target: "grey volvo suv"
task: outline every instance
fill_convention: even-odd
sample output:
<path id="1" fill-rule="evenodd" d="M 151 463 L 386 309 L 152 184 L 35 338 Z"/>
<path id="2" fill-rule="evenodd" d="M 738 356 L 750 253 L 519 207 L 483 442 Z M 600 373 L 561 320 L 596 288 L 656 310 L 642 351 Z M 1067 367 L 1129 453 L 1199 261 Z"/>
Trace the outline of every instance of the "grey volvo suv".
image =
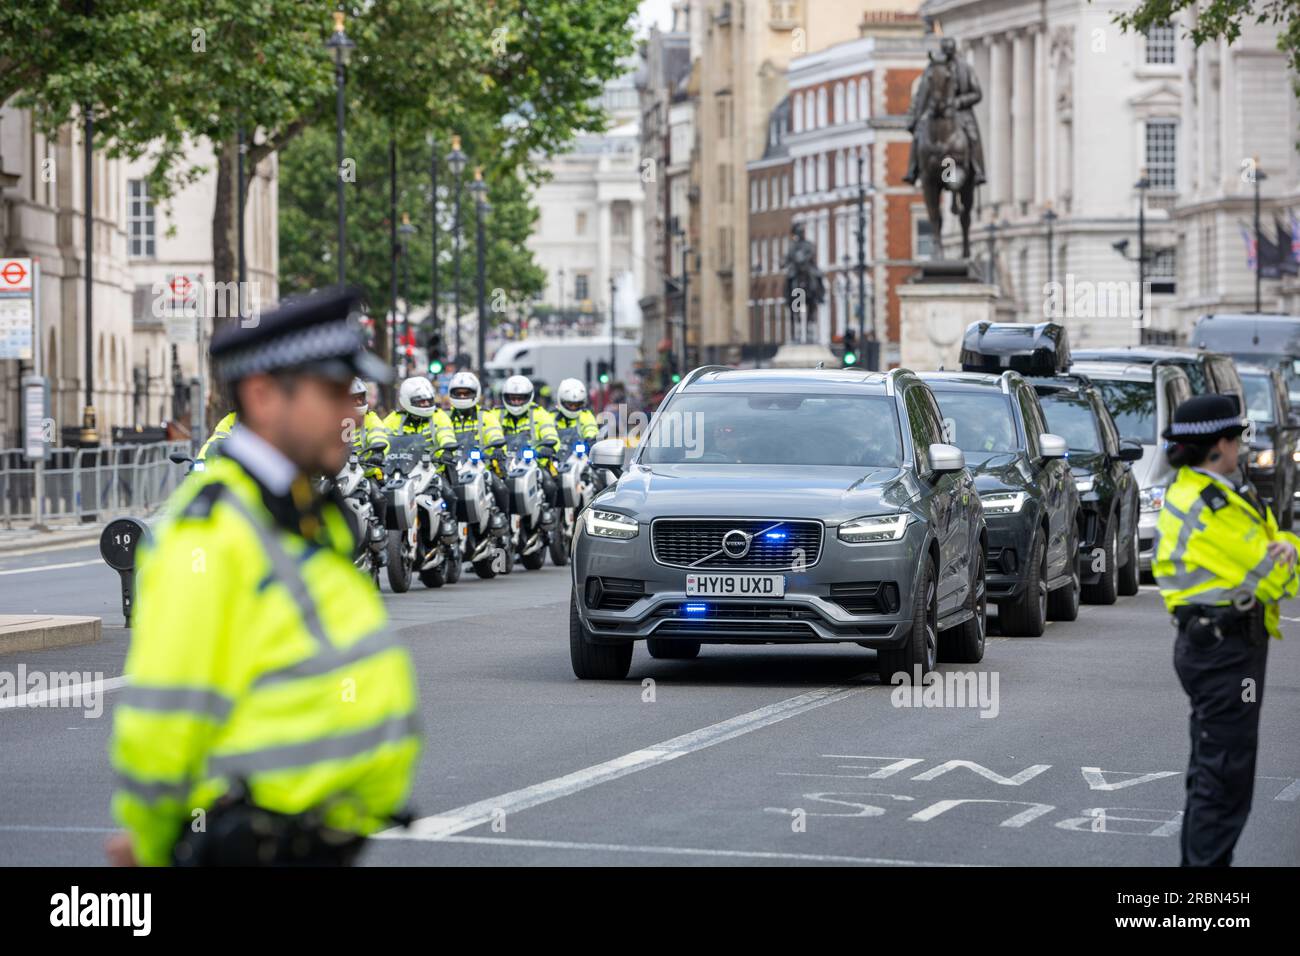
<path id="1" fill-rule="evenodd" d="M 735 370 L 714 366 L 693 370 L 665 399 L 637 447 L 626 454 L 621 440 L 608 439 L 593 446 L 592 464 L 611 468 L 619 476 L 592 501 L 576 524 L 572 548 L 570 648 L 574 674 L 583 679 L 623 679 L 629 673 L 634 641 L 645 639 L 654 658 L 694 659 L 704 643 L 854 643 L 876 650 L 881 681 L 928 672 L 941 660 L 978 662 L 984 650 L 986 528 L 979 496 L 960 450 L 943 442 L 942 417 L 929 387 L 910 371 L 798 370 Z"/>

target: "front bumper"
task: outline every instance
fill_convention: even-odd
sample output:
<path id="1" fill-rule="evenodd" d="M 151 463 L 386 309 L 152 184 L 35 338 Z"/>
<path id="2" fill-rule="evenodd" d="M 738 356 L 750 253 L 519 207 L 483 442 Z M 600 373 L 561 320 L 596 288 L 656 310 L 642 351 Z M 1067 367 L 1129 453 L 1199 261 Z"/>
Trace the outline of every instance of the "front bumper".
<path id="1" fill-rule="evenodd" d="M 988 600 L 995 603 L 1017 599 L 1024 591 L 1035 521 L 1025 508 L 1020 514 L 986 515 L 988 542 L 986 554 L 986 591 Z"/>
<path id="2" fill-rule="evenodd" d="M 1155 511 L 1140 511 L 1138 524 L 1140 567 L 1141 571 L 1150 571 L 1154 555 L 1157 522 L 1159 517 L 1159 510 Z"/>
<path id="3" fill-rule="evenodd" d="M 649 525 L 643 522 L 637 537 L 626 540 L 594 538 L 579 527 L 574 540 L 572 568 L 579 617 L 596 641 L 612 643 L 652 638 L 700 641 L 706 643 L 854 643 L 873 648 L 898 646 L 908 638 L 912 624 L 913 586 L 926 551 L 926 525 L 914 520 L 901 541 L 850 546 L 836 538 L 836 528 L 826 528 L 818 561 L 806 569 L 777 572 L 737 567 L 735 572 L 780 573 L 786 577 L 786 592 L 783 598 L 689 598 L 685 591 L 686 569 L 661 565 L 652 557 Z M 624 589 L 614 606 L 589 606 L 588 581 L 595 576 Z M 867 587 L 850 596 L 837 591 L 835 586 L 894 584 L 896 592 L 879 592 L 874 603 Z M 685 604 L 706 604 L 707 613 L 687 616 Z M 857 614 L 844 605 L 867 610 Z"/>

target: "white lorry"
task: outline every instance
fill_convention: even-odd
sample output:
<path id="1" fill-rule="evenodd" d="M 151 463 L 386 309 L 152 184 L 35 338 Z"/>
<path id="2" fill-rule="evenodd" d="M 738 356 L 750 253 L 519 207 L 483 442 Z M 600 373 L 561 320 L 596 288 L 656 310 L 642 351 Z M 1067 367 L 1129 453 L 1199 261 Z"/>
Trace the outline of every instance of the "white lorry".
<path id="1" fill-rule="evenodd" d="M 610 337 L 602 336 L 559 338 L 535 337 L 502 345 L 487 366 L 489 381 L 486 385 L 496 394 L 508 376 L 519 374 L 547 384 L 554 390 L 564 378 L 578 378 L 590 387 L 595 384 L 601 362 L 608 363 L 610 358 Z M 639 344 L 632 339 L 615 339 L 615 360 L 614 379 L 626 382 L 632 378 L 634 363 L 640 359 Z"/>

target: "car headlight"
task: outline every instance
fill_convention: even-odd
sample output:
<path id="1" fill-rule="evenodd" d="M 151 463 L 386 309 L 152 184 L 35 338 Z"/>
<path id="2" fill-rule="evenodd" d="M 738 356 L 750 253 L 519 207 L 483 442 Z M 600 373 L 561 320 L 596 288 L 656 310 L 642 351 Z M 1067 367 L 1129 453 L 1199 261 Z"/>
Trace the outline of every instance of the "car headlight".
<path id="1" fill-rule="evenodd" d="M 874 516 L 866 516 L 847 521 L 840 525 L 838 532 L 839 538 L 847 543 L 869 543 L 901 540 L 911 519 L 910 513 L 903 512 L 897 514 Z"/>
<path id="2" fill-rule="evenodd" d="M 639 526 L 636 519 L 620 513 L 608 511 L 589 509 L 586 513 L 586 532 L 592 536 L 606 538 L 629 539 L 634 537 L 638 534 Z"/>
<path id="3" fill-rule="evenodd" d="M 1274 448 L 1265 448 L 1251 453 L 1251 464 L 1256 467 L 1261 468 L 1271 468 L 1275 466 L 1276 462 L 1276 454 Z"/>
<path id="4" fill-rule="evenodd" d="M 990 515 L 1012 514 L 1020 512 L 1028 498 L 1027 494 L 1021 490 L 1016 492 L 1001 492 L 980 495 L 985 514 Z"/>
<path id="5" fill-rule="evenodd" d="M 1075 479 L 1076 488 L 1079 494 L 1086 494 L 1093 491 L 1095 484 L 1095 480 L 1093 476 L 1076 476 Z"/>
<path id="6" fill-rule="evenodd" d="M 1293 453 L 1293 462 L 1300 465 L 1300 447 Z"/>
<path id="7" fill-rule="evenodd" d="M 1139 494 L 1140 506 L 1140 511 L 1148 513 L 1159 511 L 1163 507 L 1165 487 L 1156 486 L 1141 489 Z"/>

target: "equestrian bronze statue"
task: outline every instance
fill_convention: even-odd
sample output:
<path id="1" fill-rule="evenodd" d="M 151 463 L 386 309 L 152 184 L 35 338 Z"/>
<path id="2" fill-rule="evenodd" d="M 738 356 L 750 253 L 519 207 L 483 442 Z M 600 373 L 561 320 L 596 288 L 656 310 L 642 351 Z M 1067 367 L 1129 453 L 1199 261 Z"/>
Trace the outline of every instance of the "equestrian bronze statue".
<path id="1" fill-rule="evenodd" d="M 955 40 L 943 38 L 938 56 L 932 53 L 910 106 L 908 128 L 914 134 L 905 182 L 922 187 L 930 224 L 935 258 L 942 258 L 942 198 L 944 190 L 952 194 L 951 210 L 959 219 L 962 231 L 962 259 L 970 258 L 969 230 L 976 186 L 985 182 L 983 154 L 978 124 L 972 110 L 982 97 L 977 77 L 968 63 L 957 55 Z"/>
<path id="2" fill-rule="evenodd" d="M 810 319 L 815 317 L 817 309 L 825 299 L 825 284 L 824 275 L 816 263 L 816 250 L 812 243 L 806 239 L 801 225 L 795 225 L 792 231 L 793 238 L 783 263 L 786 277 L 785 288 L 785 298 L 790 310 L 791 332 L 789 340 L 793 342 L 806 343 Z M 802 331 L 799 322 L 800 316 L 805 319 Z"/>

